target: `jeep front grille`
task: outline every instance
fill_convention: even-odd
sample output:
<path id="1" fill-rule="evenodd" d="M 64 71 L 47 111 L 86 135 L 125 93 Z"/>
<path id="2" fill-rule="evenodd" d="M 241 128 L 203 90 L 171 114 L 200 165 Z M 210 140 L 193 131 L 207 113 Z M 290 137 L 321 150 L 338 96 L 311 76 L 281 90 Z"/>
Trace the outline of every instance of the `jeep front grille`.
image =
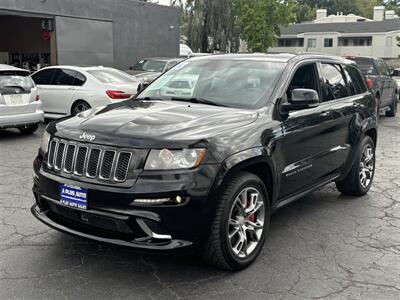
<path id="1" fill-rule="evenodd" d="M 48 169 L 54 170 L 56 172 L 71 174 L 78 176 L 86 177 L 92 179 L 100 179 L 101 181 L 116 182 L 122 182 L 126 181 L 130 164 L 132 160 L 132 152 L 125 149 L 121 150 L 115 148 L 105 147 L 105 149 L 96 145 L 79 144 L 75 142 L 71 142 L 63 140 L 53 139 L 49 144 L 46 164 Z"/>

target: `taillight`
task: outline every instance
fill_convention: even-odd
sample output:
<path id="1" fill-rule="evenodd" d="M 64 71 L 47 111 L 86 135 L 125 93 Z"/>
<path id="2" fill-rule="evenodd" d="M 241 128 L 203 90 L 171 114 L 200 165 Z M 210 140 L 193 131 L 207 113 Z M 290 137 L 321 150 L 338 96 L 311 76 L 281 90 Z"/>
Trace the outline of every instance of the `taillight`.
<path id="1" fill-rule="evenodd" d="M 371 89 L 373 85 L 373 81 L 371 79 L 367 79 L 366 82 L 369 89 Z"/>
<path id="2" fill-rule="evenodd" d="M 38 101 L 40 100 L 40 96 L 38 95 L 37 94 L 35 100 Z"/>
<path id="3" fill-rule="evenodd" d="M 127 99 L 131 97 L 133 95 L 129 94 L 128 94 L 122 91 L 116 90 L 107 90 L 106 93 L 111 99 Z"/>

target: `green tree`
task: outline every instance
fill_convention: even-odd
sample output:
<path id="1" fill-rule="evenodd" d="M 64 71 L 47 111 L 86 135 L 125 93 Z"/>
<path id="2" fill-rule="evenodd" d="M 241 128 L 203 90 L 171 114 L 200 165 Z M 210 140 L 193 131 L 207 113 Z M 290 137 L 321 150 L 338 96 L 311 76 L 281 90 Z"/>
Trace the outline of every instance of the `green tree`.
<path id="1" fill-rule="evenodd" d="M 373 17 L 373 10 L 374 6 L 378 6 L 382 4 L 382 1 L 380 0 L 356 0 L 355 2 L 356 4 L 360 15 L 367 18 L 372 19 Z"/>
<path id="2" fill-rule="evenodd" d="M 298 4 L 297 17 L 298 22 L 304 21 L 308 21 L 310 17 L 308 16 L 304 17 L 303 10 L 307 10 L 307 6 L 314 9 L 323 8 L 327 9 L 329 14 L 335 14 L 338 12 L 342 12 L 345 14 L 356 14 L 372 19 L 373 17 L 373 10 L 374 6 L 385 5 L 387 10 L 388 9 L 394 10 L 400 14 L 400 0 L 334 0 L 297 0 Z"/>
<path id="3" fill-rule="evenodd" d="M 296 7 L 296 21 L 300 23 L 301 22 L 306 21 L 310 21 L 315 20 L 316 16 L 316 8 L 309 5 L 305 3 L 303 4 L 299 3 Z"/>
<path id="4" fill-rule="evenodd" d="M 188 38 L 188 44 L 194 51 L 209 52 L 219 51 L 222 52 L 237 52 L 240 45 L 240 36 L 239 25 L 236 17 L 234 11 L 232 0 L 188 0 L 184 3 L 181 2 L 181 26 L 182 33 Z"/>
<path id="5" fill-rule="evenodd" d="M 400 0 L 385 0 L 387 1 L 383 1 L 383 5 L 385 6 L 387 10 L 393 10 L 397 13 L 396 14 L 400 15 Z"/>
<path id="6" fill-rule="evenodd" d="M 333 0 L 329 2 L 328 10 L 328 14 L 335 14 L 338 12 L 340 12 L 344 14 L 356 14 L 356 15 L 360 14 L 360 11 L 356 1 L 342 0 Z"/>
<path id="7" fill-rule="evenodd" d="M 296 6 L 295 2 L 291 0 L 282 0 L 278 1 L 272 0 L 234 0 L 235 9 L 239 19 L 242 39 L 247 42 L 248 49 L 253 52 L 266 52 L 268 48 L 274 45 L 276 38 L 280 32 L 280 27 L 288 25 L 296 20 L 296 15 L 294 11 Z"/>

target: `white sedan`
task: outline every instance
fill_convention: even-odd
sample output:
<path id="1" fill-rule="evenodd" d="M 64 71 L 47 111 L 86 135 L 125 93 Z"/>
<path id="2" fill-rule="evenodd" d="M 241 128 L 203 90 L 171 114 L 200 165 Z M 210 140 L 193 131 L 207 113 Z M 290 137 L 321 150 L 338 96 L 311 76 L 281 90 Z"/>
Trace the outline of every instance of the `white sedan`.
<path id="1" fill-rule="evenodd" d="M 26 70 L 7 65 L 0 64 L 0 128 L 18 128 L 22 133 L 31 134 L 37 130 L 39 123 L 44 122 L 44 116 L 40 99 L 37 88 L 32 80 L 30 76 L 30 72 Z"/>
<path id="2" fill-rule="evenodd" d="M 128 99 L 137 93 L 138 80 L 135 77 L 117 69 L 99 66 L 95 67 L 55 66 L 41 69 L 33 74 L 32 78 L 38 87 L 46 118 L 55 119 L 67 115 L 75 115 L 90 108 L 106 105 Z"/>

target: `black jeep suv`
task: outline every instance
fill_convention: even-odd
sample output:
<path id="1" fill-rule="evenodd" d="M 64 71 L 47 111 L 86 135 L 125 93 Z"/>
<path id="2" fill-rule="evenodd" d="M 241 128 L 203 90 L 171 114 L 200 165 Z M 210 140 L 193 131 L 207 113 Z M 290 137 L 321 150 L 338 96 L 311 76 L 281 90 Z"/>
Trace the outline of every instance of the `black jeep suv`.
<path id="1" fill-rule="evenodd" d="M 377 133 L 376 101 L 368 89 L 364 78 L 353 61 L 321 55 L 286 55 L 224 55 L 189 59 L 179 64 L 153 82 L 134 99 L 83 112 L 74 117 L 66 117 L 48 125 L 37 157 L 34 162 L 34 182 L 33 191 L 36 201 L 31 210 L 35 217 L 53 228 L 82 237 L 147 250 L 165 251 L 190 248 L 201 251 L 206 261 L 225 269 L 241 269 L 254 261 L 263 246 L 271 214 L 279 208 L 334 180 L 339 191 L 345 194 L 360 196 L 368 192 L 371 186 L 374 174 Z"/>

